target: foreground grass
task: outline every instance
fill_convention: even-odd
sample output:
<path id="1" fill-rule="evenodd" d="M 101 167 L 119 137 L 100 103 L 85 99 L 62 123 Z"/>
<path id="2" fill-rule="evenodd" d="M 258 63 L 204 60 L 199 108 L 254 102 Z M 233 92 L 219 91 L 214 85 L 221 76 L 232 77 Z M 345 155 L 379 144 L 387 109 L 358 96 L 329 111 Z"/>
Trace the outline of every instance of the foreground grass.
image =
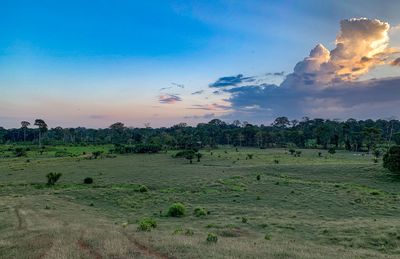
<path id="1" fill-rule="evenodd" d="M 318 156 L 318 150 L 303 150 L 301 157 L 294 157 L 279 149 L 266 150 L 221 148 L 217 150 L 205 151 L 201 162 L 190 164 L 184 159 L 174 159 L 171 152 L 153 155 L 130 155 L 94 160 L 88 160 L 78 154 L 99 148 L 86 146 L 84 151 L 75 149 L 76 157 L 54 157 L 53 153 L 28 154 L 29 158 L 4 157 L 0 159 L 0 193 L 1 197 L 0 226 L 0 257 L 35 258 L 113 258 L 149 257 L 160 258 L 230 258 L 235 257 L 258 258 L 381 258 L 398 258 L 400 254 L 400 211 L 399 180 L 383 171 L 380 164 L 373 164 L 372 157 L 346 152 L 340 152 L 332 156 L 323 151 L 322 157 Z M 188 210 L 186 217 L 176 218 L 166 217 L 167 208 L 174 202 L 182 202 Z M 138 232 L 136 222 L 143 217 L 152 217 L 158 222 L 158 227 L 150 232 Z M 59 172 L 63 175 L 55 187 L 45 186 L 45 175 L 49 172 Z M 197 218 L 193 213 L 196 207 L 206 208 L 211 214 Z M 218 234 L 218 242 L 214 244 L 206 243 L 207 233 Z M 92 177 L 95 182 L 91 185 L 83 184 L 84 177 Z M 149 188 L 149 192 L 140 193 L 137 188 L 144 184 Z M 246 159 L 247 154 L 253 154 L 253 159 Z"/>

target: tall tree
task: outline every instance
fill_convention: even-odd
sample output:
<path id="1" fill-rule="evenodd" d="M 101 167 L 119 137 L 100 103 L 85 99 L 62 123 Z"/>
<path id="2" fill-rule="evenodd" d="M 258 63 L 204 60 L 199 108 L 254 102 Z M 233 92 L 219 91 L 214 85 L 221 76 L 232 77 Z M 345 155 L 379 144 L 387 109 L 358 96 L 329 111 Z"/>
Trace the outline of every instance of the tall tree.
<path id="1" fill-rule="evenodd" d="M 48 127 L 44 120 L 40 119 L 36 119 L 34 125 L 38 127 L 39 129 L 39 147 L 41 147 L 42 143 L 42 139 L 43 135 L 48 129 Z"/>
<path id="2" fill-rule="evenodd" d="M 26 131 L 29 126 L 30 126 L 30 122 L 26 121 L 21 121 L 21 128 L 23 129 L 24 139 L 24 143 L 26 140 Z"/>

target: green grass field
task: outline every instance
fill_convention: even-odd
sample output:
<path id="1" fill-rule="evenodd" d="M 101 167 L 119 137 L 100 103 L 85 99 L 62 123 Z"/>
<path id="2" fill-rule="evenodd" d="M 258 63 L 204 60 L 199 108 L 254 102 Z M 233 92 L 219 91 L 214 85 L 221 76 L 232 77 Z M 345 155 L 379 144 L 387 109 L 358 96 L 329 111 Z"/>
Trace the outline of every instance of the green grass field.
<path id="1" fill-rule="evenodd" d="M 120 155 L 98 159 L 89 159 L 81 154 L 97 150 L 107 151 L 110 147 L 49 147 L 41 154 L 34 150 L 28 152 L 28 157 L 14 158 L 8 146 L 1 146 L 0 154 L 0 258 L 400 258 L 400 179 L 382 169 L 381 162 L 375 164 L 371 156 L 341 151 L 331 156 L 326 151 L 303 150 L 300 157 L 291 156 L 282 149 L 253 149 L 221 147 L 215 150 L 202 150 L 203 156 L 200 162 L 189 164 L 188 160 L 172 158 L 173 151 L 157 154 Z M 176 218 L 167 216 L 168 206 L 178 201 L 186 206 L 186 216 Z M 137 231 L 138 221 L 146 216 L 157 220 L 157 227 L 149 232 Z M 57 171 L 63 175 L 54 187 L 47 186 L 45 174 Z M 209 211 L 208 215 L 197 217 L 193 214 L 195 208 L 201 207 Z M 209 232 L 218 235 L 217 243 L 205 241 Z M 56 151 L 64 151 L 71 155 L 66 157 L 55 157 Z M 82 182 L 85 177 L 93 177 L 94 183 L 89 185 Z M 149 192 L 138 192 L 140 184 L 149 187 Z M 246 159 L 247 154 L 253 154 L 253 159 Z"/>

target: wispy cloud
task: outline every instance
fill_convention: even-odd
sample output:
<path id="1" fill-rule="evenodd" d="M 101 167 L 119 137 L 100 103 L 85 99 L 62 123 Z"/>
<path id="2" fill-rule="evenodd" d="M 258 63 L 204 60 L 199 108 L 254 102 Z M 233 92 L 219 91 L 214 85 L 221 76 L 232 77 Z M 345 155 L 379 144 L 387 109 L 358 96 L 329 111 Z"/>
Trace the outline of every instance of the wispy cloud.
<path id="1" fill-rule="evenodd" d="M 159 98 L 159 102 L 163 104 L 174 104 L 174 103 L 182 101 L 182 98 L 175 94 L 167 94 L 163 95 L 160 95 Z"/>
<path id="2" fill-rule="evenodd" d="M 193 92 L 190 94 L 195 95 L 199 95 L 204 93 L 204 90 L 200 90 L 198 91 Z"/>
<path id="3" fill-rule="evenodd" d="M 216 110 L 228 110 L 232 107 L 226 105 L 214 103 L 210 104 L 200 105 L 191 105 L 193 106 L 186 109 L 203 110 L 209 110 L 207 111 Z"/>
<path id="4" fill-rule="evenodd" d="M 179 88 L 183 88 L 181 89 L 185 88 L 184 84 L 180 84 L 172 82 L 171 84 Z"/>
<path id="5" fill-rule="evenodd" d="M 199 115 L 186 116 L 183 118 L 188 119 L 212 119 L 216 117 L 216 114 L 214 113 L 207 113 L 209 114 Z"/>
<path id="6" fill-rule="evenodd" d="M 232 86 L 236 86 L 245 82 L 253 82 L 255 79 L 252 77 L 245 77 L 241 74 L 237 74 L 239 75 L 233 76 L 221 77 L 214 82 L 209 85 L 209 87 L 213 88 L 228 87 Z"/>

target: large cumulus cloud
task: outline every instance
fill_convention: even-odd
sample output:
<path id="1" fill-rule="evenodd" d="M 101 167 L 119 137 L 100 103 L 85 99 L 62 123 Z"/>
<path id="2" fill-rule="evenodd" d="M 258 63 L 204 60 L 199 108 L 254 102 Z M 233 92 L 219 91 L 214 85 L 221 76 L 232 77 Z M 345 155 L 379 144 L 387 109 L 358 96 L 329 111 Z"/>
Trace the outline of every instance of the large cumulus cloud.
<path id="1" fill-rule="evenodd" d="M 388 32 L 391 26 L 387 23 L 374 19 L 359 18 L 341 21 L 340 31 L 336 39 L 336 47 L 330 51 L 320 43 L 312 50 L 308 57 L 296 64 L 292 73 L 286 76 L 285 80 L 280 85 L 266 84 L 258 84 L 235 86 L 222 90 L 230 96 L 226 100 L 231 103 L 232 108 L 239 114 L 247 113 L 254 117 L 266 119 L 270 117 L 284 115 L 294 117 L 308 116 L 335 117 L 378 117 L 396 115 L 400 115 L 396 107 L 400 104 L 400 77 L 384 78 L 360 81 L 360 77 L 375 67 L 384 64 L 398 66 L 398 51 L 389 47 L 389 39 Z"/>

